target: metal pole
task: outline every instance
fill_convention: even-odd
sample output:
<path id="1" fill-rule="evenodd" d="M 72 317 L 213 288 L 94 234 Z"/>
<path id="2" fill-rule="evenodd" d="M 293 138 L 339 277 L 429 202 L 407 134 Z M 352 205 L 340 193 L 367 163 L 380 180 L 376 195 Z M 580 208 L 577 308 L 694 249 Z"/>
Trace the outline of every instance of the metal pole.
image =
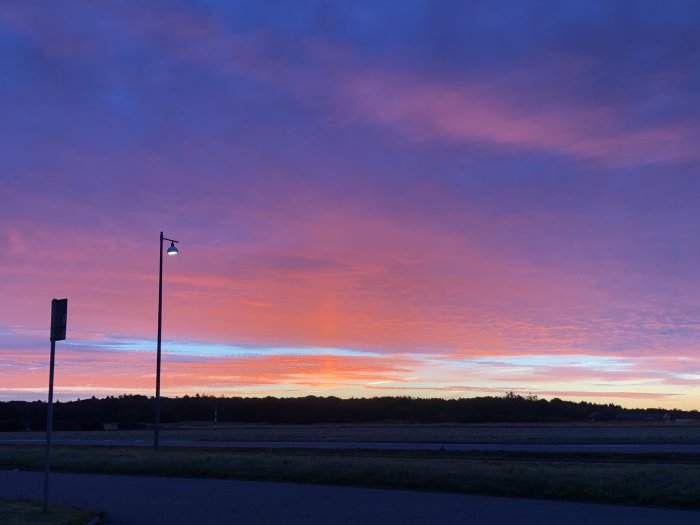
<path id="1" fill-rule="evenodd" d="M 49 374 L 49 387 L 47 413 L 46 442 L 44 480 L 44 489 L 43 512 L 48 513 L 49 484 L 51 449 L 52 420 L 53 402 L 54 367 L 55 357 L 55 340 L 51 339 L 50 371 Z"/>
<path id="2" fill-rule="evenodd" d="M 158 305 L 158 320 L 157 343 L 157 359 L 156 382 L 155 418 L 154 439 L 154 450 L 158 450 L 159 446 L 160 407 L 160 380 L 161 358 L 161 337 L 162 315 L 162 285 L 163 263 L 163 232 L 160 232 L 159 276 Z"/>

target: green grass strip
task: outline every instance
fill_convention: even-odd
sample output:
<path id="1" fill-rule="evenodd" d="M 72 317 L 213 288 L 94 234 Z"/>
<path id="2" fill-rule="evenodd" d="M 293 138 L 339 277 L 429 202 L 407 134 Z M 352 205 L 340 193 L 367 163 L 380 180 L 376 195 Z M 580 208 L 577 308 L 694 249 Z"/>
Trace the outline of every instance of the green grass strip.
<path id="1" fill-rule="evenodd" d="M 43 513 L 43 504 L 37 501 L 25 499 L 0 499 L 0 522 L 4 525 L 25 525 L 29 524 L 44 525 L 84 525 L 95 517 L 95 513 L 84 509 L 60 504 L 50 505 L 47 513 Z"/>
<path id="2" fill-rule="evenodd" d="M 432 451 L 398 451 L 238 449 L 198 449 L 164 448 L 157 452 L 150 449 L 129 447 L 78 447 L 56 446 L 52 458 L 53 471 L 278 481 L 370 487 L 399 488 L 518 497 L 538 498 L 649 506 L 700 509 L 700 459 L 694 456 L 596 455 L 550 455 L 499 453 L 482 454 Z M 43 451 L 41 447 L 3 446 L 0 450 L 0 468 L 43 469 Z"/>

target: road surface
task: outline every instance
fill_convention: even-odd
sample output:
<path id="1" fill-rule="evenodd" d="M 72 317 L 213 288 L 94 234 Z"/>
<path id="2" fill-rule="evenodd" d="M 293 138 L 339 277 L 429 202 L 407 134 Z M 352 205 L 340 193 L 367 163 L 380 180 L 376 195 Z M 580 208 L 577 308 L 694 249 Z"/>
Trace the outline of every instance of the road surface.
<path id="1" fill-rule="evenodd" d="M 700 521 L 700 512 L 548 501 L 378 489 L 370 489 L 264 482 L 53 473 L 51 479 L 51 503 L 60 502 L 106 511 L 108 525 L 197 525 L 201 524 L 272 525 L 373 525 L 397 523 L 403 525 L 460 524 L 509 525 L 697 525 Z M 0 470 L 0 497 L 28 497 L 41 499 L 43 473 Z"/>
<path id="2" fill-rule="evenodd" d="M 661 444 L 553 444 L 539 443 L 535 444 L 519 443 L 439 443 L 381 442 L 297 441 L 212 441 L 190 440 L 161 440 L 160 445 L 164 447 L 240 448 L 361 449 L 394 450 L 437 450 L 460 451 L 496 451 L 546 453 L 609 453 L 632 454 L 700 454 L 700 444 L 669 443 Z M 137 439 L 130 440 L 118 439 L 76 439 L 55 438 L 51 441 L 55 445 L 90 446 L 130 446 L 153 447 L 153 440 Z M 0 445 L 43 445 L 46 441 L 36 438 L 29 439 L 0 439 Z"/>
<path id="3" fill-rule="evenodd" d="M 448 524 L 531 525 L 643 525 L 685 525 L 700 523 L 700 512 L 578 503 L 392 490 L 337 487 L 264 482 L 54 473 L 51 477 L 51 502 L 71 504 L 106 511 L 108 525 L 191 525 L 233 522 L 237 525 L 327 525 L 366 525 L 396 523 L 404 525 Z M 25 497 L 41 499 L 43 473 L 0 470 L 0 497 Z"/>

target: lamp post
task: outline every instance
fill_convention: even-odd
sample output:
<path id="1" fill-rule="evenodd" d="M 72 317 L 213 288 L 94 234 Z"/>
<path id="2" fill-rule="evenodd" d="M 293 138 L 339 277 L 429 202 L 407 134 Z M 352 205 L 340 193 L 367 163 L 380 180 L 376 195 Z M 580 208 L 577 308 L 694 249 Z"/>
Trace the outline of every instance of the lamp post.
<path id="1" fill-rule="evenodd" d="M 158 314 L 157 349 L 156 391 L 155 409 L 154 446 L 154 450 L 158 450 L 159 446 L 160 410 L 160 380 L 161 358 L 161 339 L 162 317 L 162 299 L 163 253 L 163 241 L 170 241 L 171 245 L 167 250 L 167 255 L 176 255 L 180 252 L 175 245 L 178 241 L 164 237 L 162 230 L 160 233 L 159 268 Z"/>

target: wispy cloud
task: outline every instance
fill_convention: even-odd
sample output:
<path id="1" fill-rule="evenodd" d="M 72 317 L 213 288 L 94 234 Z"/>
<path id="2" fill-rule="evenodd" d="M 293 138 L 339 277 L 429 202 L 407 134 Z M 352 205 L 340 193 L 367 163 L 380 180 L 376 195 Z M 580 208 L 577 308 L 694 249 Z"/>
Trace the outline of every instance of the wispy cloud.
<path id="1" fill-rule="evenodd" d="M 628 392 L 630 400 L 683 392 L 691 399 L 699 332 L 697 283 L 700 188 L 696 178 L 700 122 L 694 50 L 699 42 L 688 7 L 640 8 L 621 18 L 615 5 L 570 4 L 553 7 L 545 25 L 521 2 L 511 6 L 526 23 L 513 24 L 488 2 L 450 5 L 417 2 L 410 15 L 387 3 L 385 19 L 352 7 L 294 6 L 294 18 L 237 3 L 210 5 L 206 11 L 181 1 L 161 6 L 119 2 L 75 2 L 68 7 L 7 0 L 0 7 L 2 85 L 0 89 L 0 174 L 3 200 L 0 215 L 0 366 L 11 372 L 13 388 L 41 388 L 49 302 L 52 297 L 69 297 L 68 387 L 148 392 L 153 367 L 146 355 L 156 330 L 157 234 L 162 230 L 181 241 L 181 257 L 165 261 L 163 327 L 171 343 L 172 392 L 331 392 L 355 396 L 382 387 L 388 392 L 461 395 L 515 388 L 537 392 Z M 261 347 L 276 355 L 244 355 Z M 112 384 L 99 370 L 115 371 Z M 256 374 L 236 370 L 242 362 Z"/>

